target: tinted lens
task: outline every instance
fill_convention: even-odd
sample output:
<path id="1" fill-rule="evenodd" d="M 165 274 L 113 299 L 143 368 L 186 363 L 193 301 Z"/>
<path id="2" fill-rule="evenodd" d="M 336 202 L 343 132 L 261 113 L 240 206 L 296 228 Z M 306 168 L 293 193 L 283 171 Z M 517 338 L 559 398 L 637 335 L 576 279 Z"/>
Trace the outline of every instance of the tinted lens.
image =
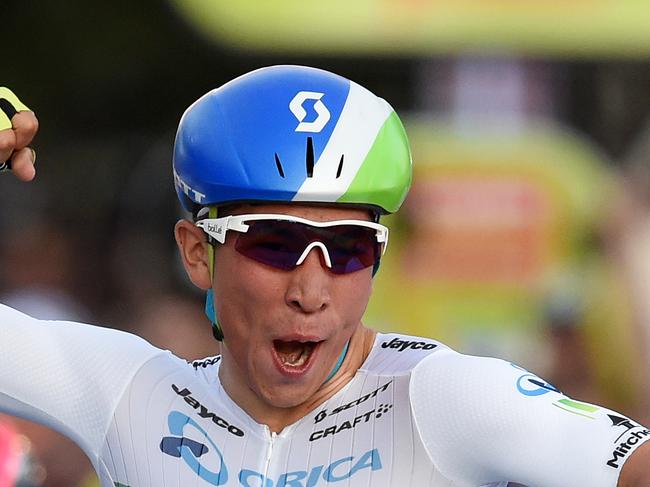
<path id="1" fill-rule="evenodd" d="M 301 223 L 278 220 L 260 220 L 248 222 L 249 230 L 238 235 L 235 247 L 238 252 L 257 261 L 280 269 L 289 270 L 293 268 L 307 246 L 314 241 L 322 242 L 328 250 L 332 265 L 331 271 L 338 274 L 354 272 L 373 265 L 378 261 L 381 254 L 381 245 L 377 242 L 375 229 L 353 225 L 340 225 L 322 228 L 309 226 Z"/>
<path id="2" fill-rule="evenodd" d="M 381 247 L 376 238 L 376 232 L 374 229 L 352 225 L 342 225 L 338 226 L 315 230 L 320 231 L 329 231 L 331 235 L 331 239 L 327 241 L 322 240 L 329 252 L 332 263 L 332 272 L 339 274 L 343 274 L 357 271 L 373 265 L 378 261 L 381 254 Z"/>
<path id="3" fill-rule="evenodd" d="M 296 223 L 284 221 L 266 220 L 247 222 L 249 228 L 247 232 L 238 234 L 235 249 L 242 254 L 256 261 L 281 269 L 288 270 L 293 268 L 305 247 L 304 239 Z"/>

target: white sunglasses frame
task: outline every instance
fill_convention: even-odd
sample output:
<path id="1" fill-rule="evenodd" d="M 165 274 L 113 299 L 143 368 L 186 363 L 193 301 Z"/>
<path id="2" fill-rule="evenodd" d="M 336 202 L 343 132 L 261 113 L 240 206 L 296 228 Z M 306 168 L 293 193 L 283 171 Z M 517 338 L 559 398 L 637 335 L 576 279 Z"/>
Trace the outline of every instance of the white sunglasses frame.
<path id="1" fill-rule="evenodd" d="M 194 223 L 208 235 L 221 244 L 225 243 L 227 230 L 232 230 L 243 233 L 247 232 L 250 226 L 244 223 L 248 221 L 271 220 L 287 221 L 304 224 L 315 227 L 322 228 L 344 225 L 350 225 L 370 228 L 376 231 L 377 242 L 382 244 L 382 255 L 384 254 L 388 243 L 389 229 L 382 224 L 361 220 L 345 220 L 315 221 L 287 214 L 261 214 L 230 215 L 218 218 L 205 218 Z M 312 242 L 305 249 L 295 265 L 300 265 L 306 258 L 311 250 L 315 247 L 321 248 L 327 267 L 332 268 L 329 252 L 323 242 Z"/>

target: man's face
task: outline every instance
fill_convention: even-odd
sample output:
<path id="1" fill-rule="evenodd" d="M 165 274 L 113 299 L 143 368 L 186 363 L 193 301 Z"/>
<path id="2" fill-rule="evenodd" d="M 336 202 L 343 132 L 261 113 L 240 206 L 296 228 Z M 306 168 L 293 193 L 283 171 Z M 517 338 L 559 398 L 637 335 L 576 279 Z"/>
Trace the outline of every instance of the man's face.
<path id="1" fill-rule="evenodd" d="M 215 273 L 213 285 L 217 315 L 225 336 L 224 365 L 235 378 L 245 384 L 264 402 L 275 407 L 291 407 L 303 403 L 317 391 L 334 366 L 345 344 L 359 326 L 371 293 L 372 267 L 348 274 L 334 274 L 325 266 L 321 249 L 315 246 L 302 264 L 289 271 L 277 269 L 253 260 L 237 252 L 234 245 L 238 233 L 229 230 L 225 244 L 215 246 Z M 359 209 L 278 204 L 272 205 L 237 207 L 233 214 L 265 213 L 288 214 L 316 221 L 351 219 L 369 220 L 369 212 Z"/>

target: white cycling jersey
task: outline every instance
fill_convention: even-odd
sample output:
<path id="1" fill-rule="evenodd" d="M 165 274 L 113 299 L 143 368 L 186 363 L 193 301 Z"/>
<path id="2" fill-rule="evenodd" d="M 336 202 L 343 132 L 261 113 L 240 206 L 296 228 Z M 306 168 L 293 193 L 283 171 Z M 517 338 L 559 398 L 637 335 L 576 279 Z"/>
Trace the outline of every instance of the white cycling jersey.
<path id="1" fill-rule="evenodd" d="M 505 486 L 509 480 L 534 487 L 615 487 L 622 465 L 636 447 L 650 438 L 650 430 L 614 412 L 569 399 L 541 379 L 502 360 L 464 356 L 433 340 L 394 334 L 379 334 L 368 358 L 351 381 L 308 415 L 276 434 L 254 420 L 228 397 L 218 378 L 220 356 L 188 363 L 128 333 L 76 323 L 39 321 L 0 304 L 0 410 L 51 426 L 75 440 L 91 459 L 104 487 L 177 487 L 198 486 L 295 487 L 356 486 Z"/>

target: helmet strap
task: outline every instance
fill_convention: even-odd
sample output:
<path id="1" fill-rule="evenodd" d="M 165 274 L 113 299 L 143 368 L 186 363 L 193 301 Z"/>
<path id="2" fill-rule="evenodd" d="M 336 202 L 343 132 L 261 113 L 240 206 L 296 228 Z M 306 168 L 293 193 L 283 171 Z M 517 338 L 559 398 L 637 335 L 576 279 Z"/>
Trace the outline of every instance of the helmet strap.
<path id="1" fill-rule="evenodd" d="M 216 310 L 214 304 L 214 292 L 211 287 L 206 294 L 205 313 L 212 325 L 213 336 L 217 341 L 222 342 L 224 341 L 224 335 L 221 327 L 217 319 Z M 209 242 L 208 245 L 208 249 L 210 280 L 212 284 L 215 272 L 215 263 L 214 244 Z M 209 207 L 209 218 L 217 218 L 217 207 Z"/>
<path id="2" fill-rule="evenodd" d="M 212 325 L 212 329 L 214 338 L 218 341 L 223 341 L 224 337 L 223 332 L 221 328 L 216 319 L 216 314 L 214 306 L 214 302 L 213 291 L 209 290 L 206 294 L 205 313 Z"/>

